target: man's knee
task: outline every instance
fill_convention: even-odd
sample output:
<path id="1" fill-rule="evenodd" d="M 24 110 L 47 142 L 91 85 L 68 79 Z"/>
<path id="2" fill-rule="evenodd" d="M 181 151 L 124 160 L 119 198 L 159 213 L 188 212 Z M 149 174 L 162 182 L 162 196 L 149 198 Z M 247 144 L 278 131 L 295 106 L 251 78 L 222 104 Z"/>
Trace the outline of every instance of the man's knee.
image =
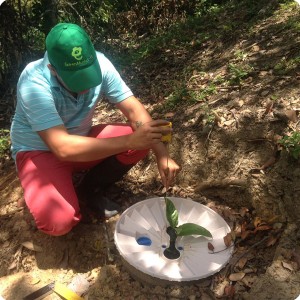
<path id="1" fill-rule="evenodd" d="M 66 212 L 60 217 L 54 217 L 54 214 L 50 215 L 47 219 L 39 220 L 41 219 L 36 219 L 36 225 L 39 230 L 47 234 L 54 236 L 59 236 L 64 235 L 71 231 L 74 226 L 78 224 L 81 218 L 80 214 L 75 215 L 75 211 L 72 212 Z"/>

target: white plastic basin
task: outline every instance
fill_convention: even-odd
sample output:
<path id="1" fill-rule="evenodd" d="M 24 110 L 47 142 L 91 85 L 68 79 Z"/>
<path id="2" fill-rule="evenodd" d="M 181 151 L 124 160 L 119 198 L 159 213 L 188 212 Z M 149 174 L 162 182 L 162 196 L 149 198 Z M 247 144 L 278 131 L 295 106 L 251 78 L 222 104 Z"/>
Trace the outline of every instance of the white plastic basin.
<path id="1" fill-rule="evenodd" d="M 219 271 L 226 265 L 232 254 L 233 247 L 226 248 L 223 238 L 231 229 L 222 217 L 211 209 L 190 199 L 179 198 L 175 197 L 168 197 L 174 204 L 179 214 L 179 225 L 186 223 L 195 223 L 208 229 L 212 233 L 213 239 L 208 239 L 201 236 L 192 236 L 178 237 L 176 243 L 176 247 L 180 252 L 180 257 L 175 260 L 171 260 L 165 257 L 163 253 L 165 249 L 169 244 L 169 236 L 166 232 L 166 229 L 169 225 L 166 218 L 165 201 L 163 197 L 157 197 L 138 202 L 124 211 L 117 222 L 114 237 L 116 246 L 120 254 L 127 263 L 141 272 L 160 279 L 179 282 L 186 281 L 193 281 L 208 277 Z M 218 253 L 212 253 L 208 248 L 208 242 L 212 243 L 214 247 L 214 252 L 222 251 Z"/>

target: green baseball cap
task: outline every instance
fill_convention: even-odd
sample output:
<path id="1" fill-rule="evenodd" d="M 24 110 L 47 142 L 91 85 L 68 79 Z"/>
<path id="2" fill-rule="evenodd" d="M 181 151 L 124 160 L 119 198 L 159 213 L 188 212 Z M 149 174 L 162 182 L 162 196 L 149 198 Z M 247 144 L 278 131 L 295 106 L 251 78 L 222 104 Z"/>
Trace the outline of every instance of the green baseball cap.
<path id="1" fill-rule="evenodd" d="M 51 65 L 54 67 L 58 74 L 69 89 L 74 92 L 84 91 L 101 84 L 102 80 L 101 70 L 99 65 L 94 47 L 87 33 L 78 25 L 70 23 L 59 23 L 51 29 L 46 38 L 46 48 Z"/>

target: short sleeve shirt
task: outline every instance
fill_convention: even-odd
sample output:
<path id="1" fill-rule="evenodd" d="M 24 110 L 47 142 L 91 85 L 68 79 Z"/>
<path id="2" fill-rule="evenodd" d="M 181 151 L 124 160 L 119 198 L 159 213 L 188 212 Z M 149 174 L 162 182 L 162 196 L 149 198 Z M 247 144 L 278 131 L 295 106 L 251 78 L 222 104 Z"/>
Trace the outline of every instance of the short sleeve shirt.
<path id="1" fill-rule="evenodd" d="M 96 106 L 104 95 L 110 103 L 118 103 L 133 95 L 133 94 L 113 65 L 102 53 L 97 52 L 97 56 L 100 66 L 102 74 L 102 83 L 96 87 L 92 88 L 85 94 L 80 95 L 76 98 L 60 85 L 55 76 L 52 76 L 47 66 L 49 62 L 47 54 L 41 59 L 28 64 L 20 76 L 17 87 L 17 104 L 11 127 L 12 156 L 15 159 L 17 152 L 21 151 L 44 150 L 49 150 L 37 132 L 56 126 L 63 124 L 69 133 L 84 136 L 88 134 L 92 125 L 92 119 Z"/>

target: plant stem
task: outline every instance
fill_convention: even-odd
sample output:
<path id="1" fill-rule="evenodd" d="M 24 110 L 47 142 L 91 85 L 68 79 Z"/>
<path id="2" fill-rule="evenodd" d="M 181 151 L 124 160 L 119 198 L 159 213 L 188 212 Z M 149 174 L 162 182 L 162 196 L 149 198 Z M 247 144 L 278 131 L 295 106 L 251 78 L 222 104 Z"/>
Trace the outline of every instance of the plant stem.
<path id="1" fill-rule="evenodd" d="M 176 259 L 180 257 L 180 252 L 176 249 L 175 245 L 177 237 L 177 235 L 175 229 L 170 226 L 169 226 L 166 231 L 167 233 L 170 237 L 170 242 L 169 247 L 164 250 L 164 255 L 169 259 Z"/>

